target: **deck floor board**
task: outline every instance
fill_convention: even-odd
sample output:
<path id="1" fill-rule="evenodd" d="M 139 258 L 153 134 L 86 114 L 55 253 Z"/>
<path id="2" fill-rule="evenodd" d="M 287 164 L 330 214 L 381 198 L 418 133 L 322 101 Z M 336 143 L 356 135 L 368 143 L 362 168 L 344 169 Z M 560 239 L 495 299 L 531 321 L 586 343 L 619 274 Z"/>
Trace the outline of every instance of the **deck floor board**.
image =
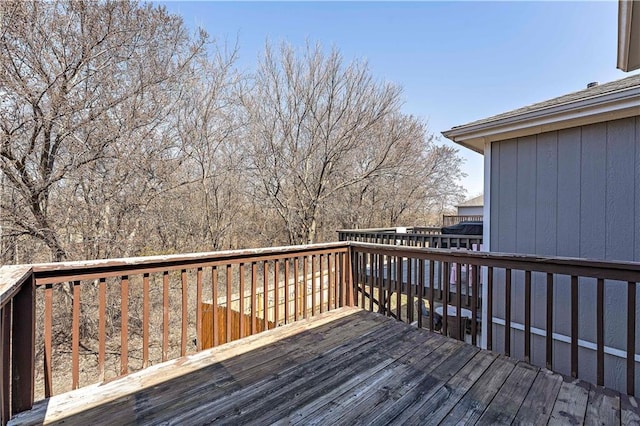
<path id="1" fill-rule="evenodd" d="M 16 416 L 10 424 L 113 424 L 114 420 L 119 424 L 364 424 L 370 425 L 405 424 L 633 424 L 640 420 L 640 409 L 635 398 L 566 377 L 408 325 L 380 315 L 353 308 L 343 308 L 271 330 L 173 361 L 157 365 L 110 382 L 83 388 L 37 402 L 32 410 Z"/>

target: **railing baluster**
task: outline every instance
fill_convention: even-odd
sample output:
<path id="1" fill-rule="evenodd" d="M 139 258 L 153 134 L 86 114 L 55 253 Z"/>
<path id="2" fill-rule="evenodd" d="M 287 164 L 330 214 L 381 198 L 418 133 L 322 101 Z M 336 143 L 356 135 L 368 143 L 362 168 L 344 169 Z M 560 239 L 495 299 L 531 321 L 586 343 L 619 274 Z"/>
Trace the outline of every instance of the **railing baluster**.
<path id="1" fill-rule="evenodd" d="M 324 255 L 320 253 L 319 258 L 319 285 L 320 293 L 319 297 L 320 301 L 319 312 L 322 313 L 324 312 L 324 306 L 323 308 L 325 301 L 323 288 L 324 276 L 323 267 L 323 263 Z"/>
<path id="2" fill-rule="evenodd" d="M 487 343 L 487 350 L 492 350 L 493 326 L 493 267 L 488 267 L 487 270 L 487 319 L 486 323 Z"/>
<path id="3" fill-rule="evenodd" d="M 121 363 L 120 374 L 123 375 L 128 373 L 128 309 L 129 287 L 129 281 L 128 276 L 122 276 L 121 279 Z"/>
<path id="4" fill-rule="evenodd" d="M 391 306 L 392 284 L 392 269 L 393 267 L 392 256 L 388 255 L 386 257 L 387 264 L 386 271 L 386 298 L 385 296 L 386 306 L 385 313 L 387 317 L 391 316 L 392 310 Z"/>
<path id="5" fill-rule="evenodd" d="M 181 300 L 182 304 L 181 315 L 181 356 L 185 356 L 187 348 L 187 340 L 188 312 L 188 286 L 187 271 L 184 269 L 182 269 L 181 274 L 181 287 L 182 293 Z"/>
<path id="6" fill-rule="evenodd" d="M 413 323 L 413 304 L 412 285 L 413 287 L 412 266 L 413 260 L 411 257 L 407 257 L 407 323 Z"/>
<path id="7" fill-rule="evenodd" d="M 456 322 L 458 330 L 456 330 L 456 334 L 460 340 L 464 341 L 464 329 L 462 321 L 461 311 L 462 297 L 462 266 L 459 260 L 456 264 L 456 277 L 455 281 L 456 291 L 457 296 L 456 299 Z"/>
<path id="8" fill-rule="evenodd" d="M 289 293 L 289 280 L 290 262 L 290 258 L 285 258 L 284 261 L 284 303 L 284 323 L 287 324 L 290 322 L 289 314 L 290 316 L 290 309 L 289 302 L 290 304 Z"/>
<path id="9" fill-rule="evenodd" d="M 316 306 L 316 275 L 317 271 L 316 266 L 316 256 L 312 254 L 310 257 L 311 263 L 311 297 L 312 301 L 311 306 L 311 316 L 315 316 Z"/>
<path id="10" fill-rule="evenodd" d="M 263 262 L 263 322 L 264 326 L 263 330 L 269 330 L 268 317 L 268 303 L 269 299 L 268 294 L 268 263 L 265 259 Z"/>
<path id="11" fill-rule="evenodd" d="M 278 259 L 274 259 L 274 325 L 277 327 L 279 324 L 279 263 Z"/>
<path id="12" fill-rule="evenodd" d="M 79 385 L 79 339 L 80 317 L 80 282 L 78 281 L 73 282 L 72 311 L 72 389 L 78 389 Z"/>
<path id="13" fill-rule="evenodd" d="M 225 331 L 225 342 L 228 343 L 232 341 L 232 333 L 231 329 L 232 311 L 231 307 L 232 299 L 232 265 L 227 263 L 225 268 L 226 272 L 225 278 L 226 292 L 226 308 Z"/>
<path id="14" fill-rule="evenodd" d="M 147 368 L 149 364 L 149 320 L 149 290 L 150 292 L 149 274 L 146 272 L 143 276 L 143 363 L 142 367 Z M 198 343 L 200 338 L 199 337 L 201 334 L 201 330 L 198 328 Z M 200 319 L 200 315 L 198 315 L 198 319 Z"/>
<path id="15" fill-rule="evenodd" d="M 471 321 L 471 337 L 472 345 L 477 345 L 477 314 L 479 297 L 478 293 L 479 283 L 479 267 L 476 265 L 471 265 L 472 284 L 471 313 L 472 316 Z"/>
<path id="16" fill-rule="evenodd" d="M 294 261 L 294 300 L 295 298 L 294 307 L 294 321 L 298 321 L 300 317 L 300 302 L 299 279 L 299 258 L 295 256 Z"/>
<path id="17" fill-rule="evenodd" d="M 211 270 L 212 304 L 212 322 L 213 344 L 214 348 L 219 345 L 219 332 L 220 324 L 219 326 L 218 305 L 218 270 L 216 265 L 214 265 Z"/>
<path id="18" fill-rule="evenodd" d="M 435 263 L 433 260 L 429 260 L 429 289 L 430 287 L 429 294 L 429 327 L 430 331 L 434 331 L 434 318 L 435 314 L 434 305 L 434 290 L 435 270 L 434 272 L 435 267 Z"/>
<path id="19" fill-rule="evenodd" d="M 450 273 L 450 266 L 449 262 L 443 262 L 443 268 L 440 279 L 442 280 L 441 290 L 442 290 L 441 297 L 443 305 L 442 324 L 442 332 L 446 337 L 448 334 L 448 323 L 447 318 L 449 299 L 449 293 L 450 287 L 449 283 L 450 279 L 449 275 Z"/>
<path id="20" fill-rule="evenodd" d="M 383 261 L 383 255 L 379 254 L 377 257 L 378 261 L 377 279 L 378 289 L 378 313 L 384 313 L 385 299 L 383 277 L 383 272 L 384 268 Z"/>
<path id="21" fill-rule="evenodd" d="M 626 379 L 627 383 L 627 394 L 633 396 L 635 395 L 635 351 L 636 341 L 635 337 L 636 325 L 636 282 L 628 281 L 627 302 L 627 344 L 626 365 L 627 375 Z"/>
<path id="22" fill-rule="evenodd" d="M 196 287 L 196 346 L 197 352 L 202 350 L 202 287 L 202 277 L 203 271 L 201 267 L 197 268 Z"/>
<path id="23" fill-rule="evenodd" d="M 45 287 L 44 326 L 44 374 L 45 398 L 49 398 L 53 394 L 52 371 L 52 336 L 53 296 L 53 285 L 48 283 Z M 100 320 L 99 343 L 100 341 L 99 356 L 99 360 L 100 380 L 104 380 L 104 351 L 103 347 L 104 343 L 103 325 L 104 321 L 104 303 L 102 299 L 102 287 L 101 285 L 99 316 Z M 100 280 L 102 285 L 104 279 Z"/>
<path id="24" fill-rule="evenodd" d="M 333 281 L 334 297 L 333 304 L 335 310 L 340 306 L 340 285 L 339 287 L 340 277 L 339 260 L 340 254 L 336 252 L 332 254 L 333 261 L 333 265 L 334 277 Z"/>
<path id="25" fill-rule="evenodd" d="M 169 329 L 169 272 L 164 270 L 163 275 L 163 330 L 162 353 L 162 362 L 166 361 L 168 358 Z"/>
<path id="26" fill-rule="evenodd" d="M 554 293 L 553 286 L 554 288 L 553 273 L 547 273 L 546 276 L 546 343 L 546 368 L 551 370 L 553 365 L 553 311 L 554 307 L 553 303 Z"/>
<path id="27" fill-rule="evenodd" d="M 239 272 L 239 337 L 241 338 L 245 337 L 245 323 L 244 319 L 245 315 L 245 308 L 244 304 L 245 294 L 245 264 L 241 262 L 238 266 Z"/>
<path id="28" fill-rule="evenodd" d="M 424 271 L 425 259 L 419 259 L 418 268 L 417 298 L 418 302 L 417 311 L 417 320 L 418 328 L 422 328 L 423 324 L 422 308 L 423 304 L 424 280 Z"/>
<path id="29" fill-rule="evenodd" d="M 361 291 L 360 296 L 361 301 L 360 306 L 362 309 L 366 309 L 366 299 L 365 295 L 366 287 L 365 285 L 367 280 L 366 267 L 366 259 L 369 253 L 358 253 L 358 270 L 360 271 L 358 275 L 361 277 L 363 277 L 356 282 Z"/>
<path id="30" fill-rule="evenodd" d="M 368 258 L 369 278 L 368 280 L 369 284 L 369 311 L 373 313 L 373 288 L 374 276 L 373 266 L 375 262 L 375 256 L 374 254 L 370 254 Z"/>
<path id="31" fill-rule="evenodd" d="M 525 362 L 530 363 L 531 361 L 531 271 L 525 271 L 525 276 L 524 315 L 524 358 Z"/>
<path id="32" fill-rule="evenodd" d="M 596 316 L 596 334 L 597 346 L 596 353 L 597 365 L 596 384 L 600 386 L 604 386 L 604 279 L 601 278 L 597 279 Z"/>
<path id="33" fill-rule="evenodd" d="M 335 259 L 335 254 L 330 253 L 326 255 L 327 261 L 327 270 L 328 288 L 327 292 L 328 296 L 327 305 L 327 310 L 329 311 L 335 308 L 335 268 L 332 268 L 332 259 Z"/>
<path id="34" fill-rule="evenodd" d="M 578 324 L 579 314 L 578 301 L 579 294 L 578 289 L 578 276 L 571 276 L 571 377 L 578 378 L 578 331 L 579 333 Z"/>
<path id="35" fill-rule="evenodd" d="M 506 356 L 510 356 L 511 352 L 511 302 L 512 270 L 508 267 L 505 272 L 506 275 L 505 280 L 505 325 L 504 348 Z"/>
<path id="36" fill-rule="evenodd" d="M 307 255 L 302 257 L 303 265 L 303 274 L 302 297 L 303 299 L 302 304 L 302 308 L 303 318 L 307 320 L 308 314 L 308 296 L 309 298 L 308 291 L 308 259 Z"/>
<path id="37" fill-rule="evenodd" d="M 349 261 L 349 257 L 348 252 L 344 252 L 343 256 L 345 268 L 345 272 L 344 274 L 346 291 L 348 299 L 347 300 L 347 305 L 352 307 L 356 306 L 356 287 L 357 283 L 354 279 L 353 263 Z"/>
<path id="38" fill-rule="evenodd" d="M 251 267 L 251 333 L 252 335 L 257 333 L 257 266 L 256 262 L 252 262 Z"/>
<path id="39" fill-rule="evenodd" d="M 402 321 L 401 314 L 401 301 L 403 274 L 403 257 L 396 257 L 396 319 Z"/>

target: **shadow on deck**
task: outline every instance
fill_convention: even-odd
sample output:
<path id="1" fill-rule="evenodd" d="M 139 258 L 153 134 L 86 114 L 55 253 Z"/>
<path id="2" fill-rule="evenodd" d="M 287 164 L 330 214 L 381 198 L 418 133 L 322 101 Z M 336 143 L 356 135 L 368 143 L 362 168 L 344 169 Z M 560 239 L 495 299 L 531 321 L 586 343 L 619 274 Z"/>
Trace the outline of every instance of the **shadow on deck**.
<path id="1" fill-rule="evenodd" d="M 557 423 L 626 424 L 640 421 L 636 398 L 563 376 L 372 313 L 353 308 L 342 308 L 307 320 L 300 321 L 189 356 L 161 364 L 110 382 L 86 387 L 37 402 L 32 410 L 18 414 L 9 424 L 69 423 L 74 424 L 205 424 L 268 424 L 277 422 L 291 424 L 387 424 L 391 423 L 434 424 L 472 423 L 499 424 L 523 423 L 534 424 Z"/>

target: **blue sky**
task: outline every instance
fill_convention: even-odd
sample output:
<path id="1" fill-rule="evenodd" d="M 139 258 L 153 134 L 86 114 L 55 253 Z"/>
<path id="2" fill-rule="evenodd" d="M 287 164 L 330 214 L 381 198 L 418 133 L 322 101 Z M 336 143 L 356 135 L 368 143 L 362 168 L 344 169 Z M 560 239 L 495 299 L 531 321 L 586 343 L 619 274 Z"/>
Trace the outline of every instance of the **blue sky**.
<path id="1" fill-rule="evenodd" d="M 437 134 L 454 126 L 582 89 L 591 81 L 606 82 L 630 75 L 616 69 L 617 2 L 245 2 L 175 2 L 160 2 L 171 12 L 181 15 L 189 27 L 201 26 L 216 40 L 233 44 L 237 41 L 240 51 L 239 66 L 246 71 L 252 71 L 267 41 L 278 43 L 284 41 L 301 48 L 308 41 L 339 49 L 346 60 L 367 59 L 372 75 L 381 80 L 391 81 L 404 87 L 405 112 L 428 120 L 430 132 Z M 460 153 L 465 160 L 464 171 L 469 175 L 462 182 L 471 197 L 482 192 L 483 157 L 460 146 Z"/>

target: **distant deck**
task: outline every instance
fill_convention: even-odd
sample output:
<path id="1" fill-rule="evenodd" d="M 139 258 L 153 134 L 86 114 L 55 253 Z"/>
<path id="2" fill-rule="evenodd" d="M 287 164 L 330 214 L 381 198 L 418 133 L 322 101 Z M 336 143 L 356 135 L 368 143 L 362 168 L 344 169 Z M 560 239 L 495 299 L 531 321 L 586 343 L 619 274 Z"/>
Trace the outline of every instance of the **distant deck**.
<path id="1" fill-rule="evenodd" d="M 355 308 L 342 308 L 310 319 L 300 321 L 189 356 L 161 364 L 104 384 L 89 386 L 37 402 L 31 411 L 20 413 L 9 424 L 65 423 L 70 424 L 272 424 L 439 424 L 472 423 L 495 424 L 627 424 L 640 421 L 638 406 L 635 398 L 556 374 L 372 313 Z"/>

